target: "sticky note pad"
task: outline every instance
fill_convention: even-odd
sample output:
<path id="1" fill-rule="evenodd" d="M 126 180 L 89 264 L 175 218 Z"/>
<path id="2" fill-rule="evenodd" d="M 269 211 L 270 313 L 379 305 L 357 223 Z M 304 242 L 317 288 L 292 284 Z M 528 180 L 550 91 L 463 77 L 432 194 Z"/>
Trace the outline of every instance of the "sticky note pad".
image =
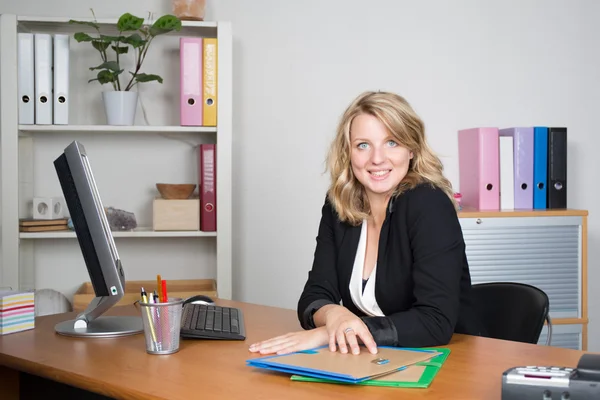
<path id="1" fill-rule="evenodd" d="M 34 328 L 35 314 L 34 292 L 20 291 L 0 291 L 0 335 L 14 333 Z"/>

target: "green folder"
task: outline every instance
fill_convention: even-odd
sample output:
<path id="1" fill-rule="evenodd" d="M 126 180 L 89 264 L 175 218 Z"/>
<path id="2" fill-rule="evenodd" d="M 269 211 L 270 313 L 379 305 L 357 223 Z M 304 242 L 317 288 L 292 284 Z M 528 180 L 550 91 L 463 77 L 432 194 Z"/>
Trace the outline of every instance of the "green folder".
<path id="1" fill-rule="evenodd" d="M 443 353 L 427 361 L 409 366 L 405 369 L 377 378 L 356 383 L 342 382 L 331 380 L 298 375 L 292 375 L 290 380 L 297 381 L 344 384 L 351 385 L 381 386 L 390 387 L 415 388 L 428 388 L 438 372 L 448 357 L 450 352 L 450 348 L 439 348 L 423 348 L 423 350 L 433 350 Z"/>

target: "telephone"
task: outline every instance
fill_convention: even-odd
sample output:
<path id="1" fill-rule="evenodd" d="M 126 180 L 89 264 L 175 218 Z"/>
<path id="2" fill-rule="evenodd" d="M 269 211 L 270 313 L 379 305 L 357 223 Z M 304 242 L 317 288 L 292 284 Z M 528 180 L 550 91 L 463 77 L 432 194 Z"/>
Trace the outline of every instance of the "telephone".
<path id="1" fill-rule="evenodd" d="M 568 400 L 591 399 L 600 399 L 600 354 L 584 354 L 580 359 L 576 368 L 553 366 L 521 366 L 510 368 L 503 373 L 502 380 L 502 400 L 527 400 L 531 399 L 540 400 Z"/>

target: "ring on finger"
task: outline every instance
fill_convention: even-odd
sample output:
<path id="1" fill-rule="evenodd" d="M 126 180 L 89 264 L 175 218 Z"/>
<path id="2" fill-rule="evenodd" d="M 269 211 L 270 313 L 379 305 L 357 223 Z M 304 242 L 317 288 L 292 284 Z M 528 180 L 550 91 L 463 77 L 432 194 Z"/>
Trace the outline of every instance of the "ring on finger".
<path id="1" fill-rule="evenodd" d="M 349 327 L 345 329 L 344 332 L 346 334 L 354 330 L 352 329 L 354 328 Z"/>

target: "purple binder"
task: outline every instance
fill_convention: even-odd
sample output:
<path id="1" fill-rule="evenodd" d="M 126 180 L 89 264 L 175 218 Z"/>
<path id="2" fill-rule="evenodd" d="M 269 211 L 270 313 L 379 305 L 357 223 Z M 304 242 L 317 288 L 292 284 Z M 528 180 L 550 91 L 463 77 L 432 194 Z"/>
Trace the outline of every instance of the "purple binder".
<path id="1" fill-rule="evenodd" d="M 499 130 L 499 136 L 513 136 L 514 164 L 514 209 L 533 209 L 533 194 L 534 140 L 534 131 L 533 127 L 514 127 Z"/>

